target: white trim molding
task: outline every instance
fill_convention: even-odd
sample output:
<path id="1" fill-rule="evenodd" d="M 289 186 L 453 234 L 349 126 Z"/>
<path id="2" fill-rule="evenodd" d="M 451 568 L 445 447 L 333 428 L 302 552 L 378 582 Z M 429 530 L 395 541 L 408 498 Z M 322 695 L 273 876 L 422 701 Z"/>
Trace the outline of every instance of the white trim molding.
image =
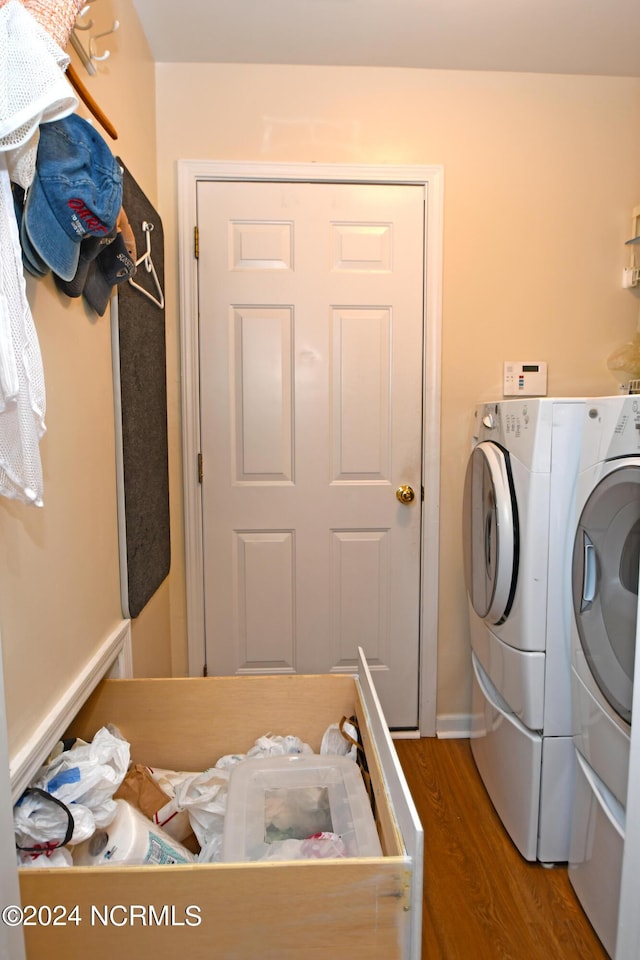
<path id="1" fill-rule="evenodd" d="M 123 620 L 107 637 L 94 654 L 79 672 L 53 707 L 45 716 L 24 745 L 10 759 L 9 766 L 13 803 L 19 798 L 71 721 L 100 681 L 108 675 L 123 678 L 132 676 L 131 639 L 131 626 L 129 620 Z"/>
<path id="2" fill-rule="evenodd" d="M 424 187 L 426 200 L 424 322 L 425 326 L 423 435 L 430 441 L 423 444 L 423 472 L 424 502 L 427 508 L 423 510 L 420 663 L 420 732 L 422 736 L 435 736 L 436 729 L 437 650 L 440 486 L 441 325 L 442 307 L 443 207 L 444 174 L 441 166 L 401 166 L 322 164 L 291 164 L 181 160 L 178 164 L 178 203 L 182 412 L 186 592 L 189 668 L 191 675 L 200 675 L 205 661 L 205 636 L 201 489 L 198 477 L 198 455 L 200 450 L 199 363 L 197 311 L 197 273 L 193 250 L 194 228 L 197 224 L 197 183 L 202 180 L 339 182 L 420 185 Z"/>
<path id="3" fill-rule="evenodd" d="M 0 900 L 3 906 L 21 903 L 16 857 L 13 812 L 13 802 L 9 772 L 9 756 L 5 704 L 5 690 L 2 655 L 2 645 L 0 637 Z M 25 960 L 26 954 L 22 926 L 10 926 L 3 922 L 0 926 L 0 956 L 17 960 Z"/>

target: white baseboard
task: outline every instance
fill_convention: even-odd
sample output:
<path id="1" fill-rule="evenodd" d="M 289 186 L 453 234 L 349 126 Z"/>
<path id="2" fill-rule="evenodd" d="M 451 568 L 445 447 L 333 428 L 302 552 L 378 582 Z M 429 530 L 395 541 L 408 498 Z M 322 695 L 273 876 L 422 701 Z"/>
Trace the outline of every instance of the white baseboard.
<path id="1" fill-rule="evenodd" d="M 33 778 L 51 750 L 73 718 L 100 681 L 106 676 L 123 678 L 132 676 L 131 627 L 129 620 L 123 620 L 104 641 L 91 658 L 79 672 L 55 705 L 43 719 L 24 745 L 10 759 L 9 763 L 11 784 L 12 802 L 16 801 Z"/>
<path id="2" fill-rule="evenodd" d="M 436 736 L 443 739 L 452 738 L 466 738 L 470 737 L 471 731 L 471 714 L 448 714 L 446 715 L 438 715 L 436 723 Z"/>

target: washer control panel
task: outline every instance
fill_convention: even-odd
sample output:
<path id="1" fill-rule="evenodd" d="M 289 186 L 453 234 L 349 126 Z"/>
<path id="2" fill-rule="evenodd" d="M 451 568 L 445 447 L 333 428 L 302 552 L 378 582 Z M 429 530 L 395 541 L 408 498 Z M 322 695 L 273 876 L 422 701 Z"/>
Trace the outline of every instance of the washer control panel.
<path id="1" fill-rule="evenodd" d="M 583 462 L 585 466 L 601 461 L 640 455 L 640 396 L 627 395 L 616 397 L 593 398 L 587 402 L 583 436 Z"/>

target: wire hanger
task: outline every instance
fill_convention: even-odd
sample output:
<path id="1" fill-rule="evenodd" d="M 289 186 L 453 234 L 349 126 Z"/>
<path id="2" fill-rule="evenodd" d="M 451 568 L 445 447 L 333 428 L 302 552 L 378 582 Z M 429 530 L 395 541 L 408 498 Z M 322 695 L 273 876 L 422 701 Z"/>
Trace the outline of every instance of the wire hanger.
<path id="1" fill-rule="evenodd" d="M 164 308 L 164 295 L 151 255 L 151 232 L 154 228 L 154 224 L 147 221 L 142 221 L 142 228 L 146 237 L 146 250 L 144 254 L 136 260 L 136 268 L 144 264 L 145 269 L 152 275 L 158 296 L 156 296 L 142 287 L 130 277 L 128 281 L 130 285 L 138 290 L 154 303 L 161 309 Z"/>

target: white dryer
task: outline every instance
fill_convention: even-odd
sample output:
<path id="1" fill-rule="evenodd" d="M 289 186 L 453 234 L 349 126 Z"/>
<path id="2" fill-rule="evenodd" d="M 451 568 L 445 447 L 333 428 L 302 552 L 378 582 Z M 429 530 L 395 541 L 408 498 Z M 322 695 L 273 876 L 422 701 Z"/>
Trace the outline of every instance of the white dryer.
<path id="1" fill-rule="evenodd" d="M 572 627 L 572 681 L 574 728 L 577 768 L 569 872 L 570 880 L 589 918 L 609 954 L 614 954 L 624 841 L 636 635 L 640 541 L 640 396 L 617 396 L 591 399 L 585 403 L 582 452 L 576 490 L 576 530 L 572 561 L 573 616 Z"/>
<path id="2" fill-rule="evenodd" d="M 477 405 L 471 451 L 466 473 L 463 514 L 465 576 L 468 598 L 473 670 L 472 731 L 471 746 L 476 765 L 494 805 L 514 843 L 527 860 L 568 861 L 574 766 L 572 740 L 570 630 L 571 608 L 570 558 L 572 545 L 575 485 L 579 458 L 583 403 L 581 398 L 538 398 L 509 400 Z"/>

